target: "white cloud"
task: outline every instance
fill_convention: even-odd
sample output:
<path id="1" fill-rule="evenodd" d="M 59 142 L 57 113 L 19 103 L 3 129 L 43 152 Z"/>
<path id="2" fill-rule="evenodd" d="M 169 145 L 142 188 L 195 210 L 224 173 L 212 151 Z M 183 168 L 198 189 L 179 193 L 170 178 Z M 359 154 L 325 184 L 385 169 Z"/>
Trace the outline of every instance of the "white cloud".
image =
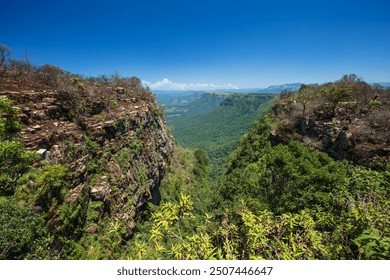
<path id="1" fill-rule="evenodd" d="M 188 84 L 182 83 L 176 83 L 166 78 L 163 79 L 163 80 L 152 83 L 145 81 L 142 82 L 147 86 L 148 86 L 153 90 L 206 90 L 227 89 L 239 89 L 237 86 L 232 84 L 220 85 L 205 83 L 192 83 Z"/>

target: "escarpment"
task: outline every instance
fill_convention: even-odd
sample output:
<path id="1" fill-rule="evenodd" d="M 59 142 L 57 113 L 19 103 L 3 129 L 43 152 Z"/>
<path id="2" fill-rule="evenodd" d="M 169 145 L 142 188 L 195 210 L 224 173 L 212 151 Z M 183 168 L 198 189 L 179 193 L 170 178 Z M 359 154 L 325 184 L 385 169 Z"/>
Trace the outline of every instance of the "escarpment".
<path id="1" fill-rule="evenodd" d="M 121 242 L 130 238 L 135 227 L 135 220 L 148 201 L 158 205 L 160 199 L 159 186 L 168 166 L 173 148 L 172 138 L 167 131 L 162 113 L 149 90 L 145 89 L 137 78 L 124 78 L 114 81 L 85 80 L 67 75 L 60 75 L 62 82 L 49 85 L 27 83 L 22 84 L 11 74 L 0 77 L 0 97 L 12 100 L 15 107 L 19 108 L 19 118 L 22 124 L 20 140 L 26 148 L 39 154 L 41 158 L 34 165 L 61 165 L 67 170 L 64 188 L 53 203 L 47 207 L 46 223 L 48 230 L 55 236 L 52 245 L 59 253 L 69 241 L 63 241 L 70 237 L 75 241 L 96 235 L 93 239 L 108 238 L 107 234 L 114 231 Z M 106 248 L 105 258 L 114 258 L 107 242 Z M 34 208 L 39 214 L 46 209 L 37 202 Z M 60 254 L 56 257 L 62 258 L 67 257 Z M 34 186 L 34 180 L 29 183 Z"/>

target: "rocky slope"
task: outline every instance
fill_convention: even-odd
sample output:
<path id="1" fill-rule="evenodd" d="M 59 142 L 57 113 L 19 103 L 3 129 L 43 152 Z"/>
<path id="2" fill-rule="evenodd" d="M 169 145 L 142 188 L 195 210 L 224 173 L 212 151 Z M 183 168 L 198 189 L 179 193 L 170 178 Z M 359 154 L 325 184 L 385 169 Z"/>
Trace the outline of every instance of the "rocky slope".
<path id="1" fill-rule="evenodd" d="M 120 228 L 120 234 L 123 241 L 131 236 L 135 225 L 135 219 L 147 202 L 160 203 L 159 186 L 169 162 L 173 147 L 172 138 L 167 132 L 163 115 L 150 92 L 142 87 L 137 78 L 123 79 L 108 83 L 94 80 L 86 80 L 62 74 L 55 78 L 62 78 L 62 83 L 45 84 L 40 81 L 33 83 L 19 81 L 11 71 L 0 74 L 0 98 L 10 98 L 16 107 L 20 109 L 20 119 L 23 125 L 21 133 L 21 141 L 28 150 L 38 152 L 45 164 L 52 165 L 59 164 L 67 168 L 66 185 L 67 190 L 63 192 L 63 203 L 70 209 L 69 214 L 75 215 L 66 222 L 61 216 L 61 206 L 50 208 L 47 223 L 48 229 L 60 236 L 70 236 L 78 231 L 76 240 L 89 235 L 100 235 L 111 227 Z M 65 244 L 59 239 L 54 241 L 59 252 Z M 36 205 L 36 211 L 43 211 L 41 205 Z M 110 257 L 109 251 L 106 257 Z"/>
<path id="2" fill-rule="evenodd" d="M 390 91 L 386 89 L 372 86 L 360 80 L 354 75 L 346 75 L 339 81 L 322 85 L 304 86 L 297 92 L 283 93 L 274 104 L 273 111 L 275 123 L 273 127 L 272 138 L 274 144 L 281 143 L 286 143 L 292 140 L 299 140 L 311 147 L 325 152 L 335 159 L 352 161 L 357 164 L 378 169 L 385 169 L 390 160 Z"/>

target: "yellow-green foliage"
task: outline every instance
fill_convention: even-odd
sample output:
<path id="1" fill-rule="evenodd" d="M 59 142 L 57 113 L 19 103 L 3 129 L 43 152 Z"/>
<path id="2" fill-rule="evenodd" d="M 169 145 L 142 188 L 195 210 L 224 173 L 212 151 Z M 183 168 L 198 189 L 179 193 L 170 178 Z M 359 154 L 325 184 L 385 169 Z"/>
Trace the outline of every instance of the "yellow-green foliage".
<path id="1" fill-rule="evenodd" d="M 323 243 L 322 234 L 315 229 L 315 223 L 310 214 L 305 211 L 295 214 L 287 213 L 276 217 L 269 211 L 254 213 L 246 208 L 239 213 L 241 227 L 230 223 L 226 215 L 219 228 L 214 228 L 213 217 L 208 214 L 203 215 L 203 225 L 197 227 L 195 231 L 190 234 L 185 234 L 185 220 L 190 221 L 194 219 L 191 199 L 187 196 L 182 194 L 179 204 L 165 203 L 158 212 L 152 213 L 152 224 L 149 232 L 144 235 L 140 234 L 135 237 L 135 250 L 131 257 L 138 259 L 205 259 L 209 260 L 218 259 L 314 259 L 321 258 L 325 259 L 329 257 L 329 252 Z"/>
<path id="2" fill-rule="evenodd" d="M 78 86 L 76 87 L 80 90 L 84 90 L 85 89 L 85 85 L 81 80 L 79 77 L 75 76 L 73 76 L 70 80 L 72 85 Z"/>
<path id="3" fill-rule="evenodd" d="M 275 216 L 270 212 L 266 210 L 257 214 L 257 215 L 248 210 L 244 210 L 241 214 L 244 226 L 243 233 L 244 231 L 246 241 L 245 246 L 246 249 L 245 254 L 245 259 L 282 259 L 286 260 L 309 259 L 325 259 L 330 257 L 329 251 L 323 243 L 322 233 L 315 229 L 315 222 L 308 212 L 303 210 L 296 214 L 288 213 L 279 216 Z"/>
<path id="4" fill-rule="evenodd" d="M 139 235 L 135 237 L 135 250 L 133 258 L 142 259 L 216 259 L 216 248 L 213 246 L 211 238 L 204 227 L 198 227 L 196 233 L 186 235 L 184 231 L 186 227 L 186 222 L 192 222 L 194 218 L 192 202 L 189 196 L 181 194 L 180 199 L 178 204 L 174 204 L 169 202 L 162 205 L 160 210 L 152 214 L 152 224 L 150 230 L 145 236 Z"/>

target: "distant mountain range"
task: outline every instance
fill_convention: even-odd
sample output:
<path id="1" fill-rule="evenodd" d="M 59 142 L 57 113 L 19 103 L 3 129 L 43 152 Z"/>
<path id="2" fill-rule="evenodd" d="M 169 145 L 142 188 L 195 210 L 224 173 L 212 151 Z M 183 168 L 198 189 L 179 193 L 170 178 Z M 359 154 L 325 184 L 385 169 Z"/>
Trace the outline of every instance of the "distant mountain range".
<path id="1" fill-rule="evenodd" d="M 153 90 L 153 93 L 159 98 L 166 99 L 173 98 L 179 96 L 187 96 L 191 95 L 196 96 L 200 96 L 201 93 L 212 92 L 221 92 L 244 93 L 269 93 L 278 94 L 284 91 L 297 91 L 303 83 L 288 83 L 290 84 L 274 85 L 270 86 L 266 88 L 254 88 L 232 89 L 226 89 L 204 90 L 187 90 L 183 91 L 163 90 Z"/>
<path id="2" fill-rule="evenodd" d="M 250 88 L 246 89 L 230 90 L 226 90 L 229 91 L 233 91 L 237 93 L 269 93 L 278 94 L 282 92 L 283 91 L 298 91 L 302 83 L 288 83 L 290 84 L 274 85 L 270 86 L 266 88 Z"/>
<path id="3" fill-rule="evenodd" d="M 302 83 L 290 83 L 286 84 L 278 85 L 273 85 L 266 88 L 254 88 L 232 89 L 226 89 L 204 90 L 186 90 L 182 91 L 166 90 L 153 90 L 153 92 L 157 97 L 157 101 L 161 101 L 158 103 L 172 103 L 172 99 L 177 99 L 178 104 L 181 102 L 186 102 L 191 101 L 196 99 L 200 97 L 203 93 L 220 92 L 243 93 L 265 93 L 278 94 L 284 91 L 298 91 Z M 372 85 L 376 84 L 381 86 L 385 88 L 390 88 L 390 82 L 380 82 L 376 83 L 372 83 Z M 185 101 L 179 99 L 184 97 Z"/>
<path id="4" fill-rule="evenodd" d="M 375 86 L 375 84 L 379 84 L 381 86 L 385 88 L 390 88 L 390 82 L 379 82 L 377 83 L 373 83 Z"/>
<path id="5" fill-rule="evenodd" d="M 165 105 L 174 106 L 184 106 L 195 100 L 199 98 L 205 93 L 208 91 L 196 91 L 190 90 L 182 91 L 160 90 L 153 90 L 153 92 L 156 96 L 158 104 L 165 106 Z"/>

